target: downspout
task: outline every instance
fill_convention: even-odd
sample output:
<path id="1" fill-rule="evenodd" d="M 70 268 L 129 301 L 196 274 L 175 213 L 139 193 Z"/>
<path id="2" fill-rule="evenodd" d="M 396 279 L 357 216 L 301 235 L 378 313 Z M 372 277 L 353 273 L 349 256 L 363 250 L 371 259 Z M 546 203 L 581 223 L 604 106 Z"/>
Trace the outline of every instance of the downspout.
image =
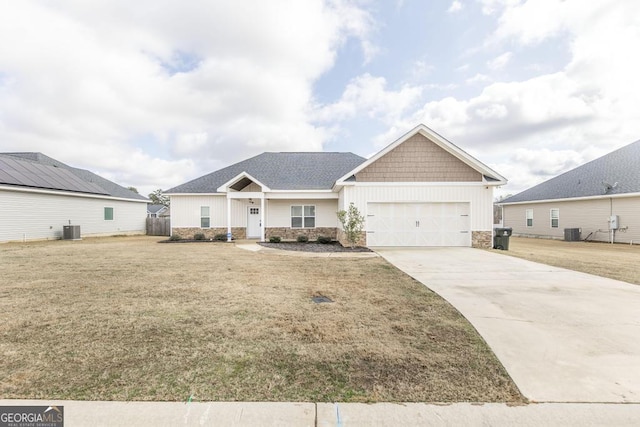
<path id="1" fill-rule="evenodd" d="M 264 192 L 263 194 L 260 200 L 261 200 L 261 207 L 260 211 L 261 215 L 260 227 L 261 233 L 261 242 L 265 242 L 265 205 Z"/>
<path id="2" fill-rule="evenodd" d="M 231 242 L 232 240 L 231 225 L 231 200 L 227 193 L 227 242 Z"/>

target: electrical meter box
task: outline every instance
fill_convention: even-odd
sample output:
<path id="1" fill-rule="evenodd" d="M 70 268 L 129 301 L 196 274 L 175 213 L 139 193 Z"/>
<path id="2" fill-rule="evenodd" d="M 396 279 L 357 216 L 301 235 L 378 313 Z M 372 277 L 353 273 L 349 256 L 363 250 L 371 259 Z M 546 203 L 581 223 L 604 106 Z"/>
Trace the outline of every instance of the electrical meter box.
<path id="1" fill-rule="evenodd" d="M 613 230 L 617 230 L 619 227 L 619 219 L 618 215 L 611 215 L 610 218 L 609 223 L 610 221 L 610 229 Z"/>

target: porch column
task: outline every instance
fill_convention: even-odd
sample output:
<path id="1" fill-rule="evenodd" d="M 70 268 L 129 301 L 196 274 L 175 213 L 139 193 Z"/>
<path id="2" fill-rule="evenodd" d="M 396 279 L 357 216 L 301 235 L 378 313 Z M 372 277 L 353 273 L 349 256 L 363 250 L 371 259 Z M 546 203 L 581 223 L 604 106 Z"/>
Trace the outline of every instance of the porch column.
<path id="1" fill-rule="evenodd" d="M 261 196 L 261 207 L 260 211 L 261 215 L 260 227 L 261 235 L 261 241 L 264 242 L 265 240 L 265 202 L 264 193 L 262 198 Z"/>
<path id="2" fill-rule="evenodd" d="M 231 198 L 228 197 L 228 194 L 227 197 L 227 242 L 232 242 L 231 225 Z"/>

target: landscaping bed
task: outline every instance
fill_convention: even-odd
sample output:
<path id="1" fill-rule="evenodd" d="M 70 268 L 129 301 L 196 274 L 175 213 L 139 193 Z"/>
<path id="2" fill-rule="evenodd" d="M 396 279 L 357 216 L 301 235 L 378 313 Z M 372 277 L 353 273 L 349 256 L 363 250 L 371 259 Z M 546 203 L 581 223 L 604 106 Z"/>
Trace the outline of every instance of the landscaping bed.
<path id="1" fill-rule="evenodd" d="M 264 247 L 282 250 L 291 251 L 316 252 L 320 253 L 327 252 L 372 252 L 369 248 L 358 246 L 352 248 L 348 246 L 342 246 L 339 242 L 324 243 L 326 244 L 311 242 L 304 243 L 296 242 L 282 242 L 278 243 L 262 242 L 257 243 Z"/>

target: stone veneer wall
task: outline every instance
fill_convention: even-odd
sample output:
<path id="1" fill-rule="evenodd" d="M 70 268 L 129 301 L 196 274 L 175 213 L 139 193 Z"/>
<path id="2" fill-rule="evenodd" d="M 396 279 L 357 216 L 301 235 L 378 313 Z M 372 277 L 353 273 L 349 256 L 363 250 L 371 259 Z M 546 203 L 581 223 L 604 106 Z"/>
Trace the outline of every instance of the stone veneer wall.
<path id="1" fill-rule="evenodd" d="M 172 228 L 172 235 L 177 235 L 184 239 L 193 239 L 196 233 L 202 233 L 205 235 L 205 239 L 210 239 L 214 238 L 218 234 L 223 234 L 226 236 L 227 232 L 227 228 L 209 228 L 187 227 L 181 228 Z M 246 229 L 243 227 L 231 227 L 232 235 L 233 239 L 246 239 Z"/>
<path id="2" fill-rule="evenodd" d="M 329 237 L 333 240 L 336 240 L 337 236 L 337 228 L 333 227 L 327 227 L 307 228 L 295 229 L 287 227 L 267 227 L 265 230 L 265 239 L 268 241 L 270 237 L 278 236 L 283 240 L 296 240 L 299 235 L 306 235 L 309 239 L 311 241 L 317 240 L 318 236 L 324 236 Z"/>
<path id="3" fill-rule="evenodd" d="M 472 231 L 472 248 L 478 248 L 489 249 L 493 247 L 493 235 L 491 231 Z"/>
<path id="4" fill-rule="evenodd" d="M 350 242 L 347 240 L 346 235 L 343 230 L 338 230 L 338 239 L 337 237 L 338 242 L 342 244 L 342 246 L 346 247 L 350 247 Z M 356 244 L 356 246 L 366 246 L 366 232 L 362 231 L 358 240 Z"/>

